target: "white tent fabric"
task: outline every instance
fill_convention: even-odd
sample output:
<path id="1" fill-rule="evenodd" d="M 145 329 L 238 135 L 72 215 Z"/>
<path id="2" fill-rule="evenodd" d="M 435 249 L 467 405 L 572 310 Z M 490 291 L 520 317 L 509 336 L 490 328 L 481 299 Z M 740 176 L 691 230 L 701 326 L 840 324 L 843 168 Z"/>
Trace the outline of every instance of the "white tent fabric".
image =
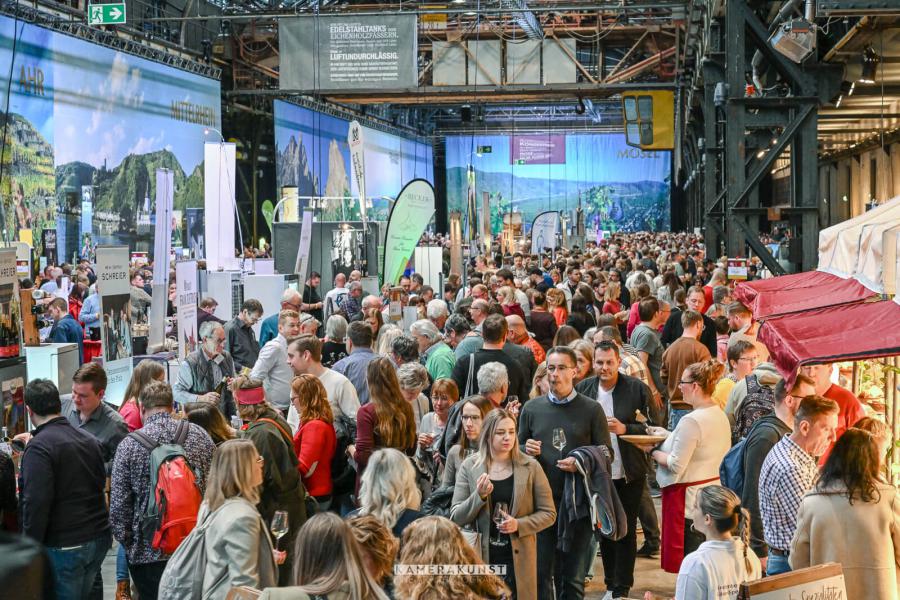
<path id="1" fill-rule="evenodd" d="M 819 233 L 819 251 L 818 270 L 846 278 L 853 276 L 857 266 L 863 227 L 868 224 L 888 223 L 895 224 L 900 223 L 900 195 L 883 204 L 863 214 L 823 230 Z"/>
<path id="2" fill-rule="evenodd" d="M 892 246 L 895 254 L 894 269 L 894 273 L 891 280 L 894 282 L 894 288 L 893 293 L 895 294 L 894 301 L 900 304 L 900 294 L 896 293 L 900 290 L 900 235 L 895 237 L 895 242 Z"/>
<path id="3" fill-rule="evenodd" d="M 888 252 L 891 256 L 889 264 L 885 255 L 885 250 L 891 247 L 885 244 L 890 236 L 889 232 L 895 231 L 900 232 L 900 219 L 886 222 L 866 224 L 861 229 L 857 264 L 854 276 L 858 281 L 869 289 L 877 293 L 885 293 L 885 289 L 893 286 L 893 268 L 885 269 L 886 264 L 894 265 L 894 252 Z M 895 243 L 894 239 L 890 237 L 890 241 Z"/>
<path id="4" fill-rule="evenodd" d="M 896 294 L 898 289 L 895 281 L 898 276 L 897 261 L 900 255 L 897 250 L 900 245 L 900 223 L 894 227 L 886 230 L 882 233 L 882 280 L 884 284 L 883 294 Z"/>

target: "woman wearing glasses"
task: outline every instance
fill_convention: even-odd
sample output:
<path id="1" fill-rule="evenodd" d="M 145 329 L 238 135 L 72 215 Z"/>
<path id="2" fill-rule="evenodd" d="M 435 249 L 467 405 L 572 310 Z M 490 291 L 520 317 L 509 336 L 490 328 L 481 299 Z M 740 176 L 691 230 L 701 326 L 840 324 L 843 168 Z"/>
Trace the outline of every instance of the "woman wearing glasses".
<path id="1" fill-rule="evenodd" d="M 713 394 L 714 401 L 724 410 L 731 391 L 738 382 L 744 381 L 747 376 L 751 374 L 759 362 L 758 352 L 752 342 L 744 340 L 739 340 L 727 348 L 727 358 L 728 374 L 721 378 L 717 384 Z"/>
<path id="2" fill-rule="evenodd" d="M 695 532 L 692 526 L 691 515 L 699 489 L 719 483 L 719 468 L 723 458 L 731 446 L 730 425 L 728 419 L 712 397 L 716 383 L 722 376 L 725 367 L 714 359 L 689 365 L 683 372 L 679 384 L 685 402 L 691 405 L 692 411 L 680 419 L 675 429 L 659 447 L 650 451 L 650 457 L 658 464 L 657 479 L 662 489 L 662 537 L 661 562 L 664 570 L 677 574 L 685 555 L 696 550 L 703 541 L 703 536 Z"/>

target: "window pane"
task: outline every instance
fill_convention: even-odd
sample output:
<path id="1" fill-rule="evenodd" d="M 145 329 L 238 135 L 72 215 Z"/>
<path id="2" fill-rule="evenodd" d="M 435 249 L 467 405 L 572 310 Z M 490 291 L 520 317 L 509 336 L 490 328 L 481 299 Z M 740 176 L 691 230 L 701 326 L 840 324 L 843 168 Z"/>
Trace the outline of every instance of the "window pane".
<path id="1" fill-rule="evenodd" d="M 636 123 L 627 123 L 625 129 L 626 133 L 627 143 L 631 145 L 637 146 L 641 144 L 640 135 L 640 126 Z"/>
<path id="2" fill-rule="evenodd" d="M 653 131 L 652 122 L 648 123 L 640 123 L 640 135 L 641 145 L 651 145 L 653 142 Z"/>
<path id="3" fill-rule="evenodd" d="M 636 99 L 632 97 L 627 97 L 624 99 L 625 115 L 625 121 L 636 121 L 638 118 L 637 112 Z"/>
<path id="4" fill-rule="evenodd" d="M 649 96 L 642 96 L 638 98 L 638 111 L 640 120 L 651 120 L 653 115 L 653 99 Z"/>

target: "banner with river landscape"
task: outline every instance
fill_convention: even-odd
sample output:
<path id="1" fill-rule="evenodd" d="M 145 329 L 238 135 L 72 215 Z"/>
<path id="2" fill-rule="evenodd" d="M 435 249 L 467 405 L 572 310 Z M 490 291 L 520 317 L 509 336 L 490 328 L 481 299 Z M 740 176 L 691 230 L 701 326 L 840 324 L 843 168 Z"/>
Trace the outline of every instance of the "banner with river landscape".
<path id="1" fill-rule="evenodd" d="M 29 229 L 38 245 L 43 229 L 56 229 L 60 262 L 91 253 L 92 247 L 101 244 L 127 245 L 132 250 L 152 252 L 155 215 L 155 169 L 164 167 L 174 172 L 174 210 L 182 215 L 187 208 L 203 208 L 203 156 L 206 127 L 220 129 L 220 85 L 217 81 L 5 17 L 0 17 L 0 63 L 12 70 L 3 73 L 0 85 L 0 112 L 6 119 L 0 176 L 0 222 L 6 240 L 27 239 Z M 86 209 L 92 212 L 89 229 L 81 219 Z"/>

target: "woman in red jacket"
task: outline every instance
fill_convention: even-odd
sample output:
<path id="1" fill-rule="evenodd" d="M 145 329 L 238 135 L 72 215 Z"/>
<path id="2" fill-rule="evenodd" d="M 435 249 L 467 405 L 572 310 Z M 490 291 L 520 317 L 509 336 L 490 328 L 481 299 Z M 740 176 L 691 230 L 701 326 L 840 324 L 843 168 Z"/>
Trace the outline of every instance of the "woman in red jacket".
<path id="1" fill-rule="evenodd" d="M 324 387 L 317 377 L 307 374 L 303 374 L 294 378 L 291 385 L 291 401 L 300 416 L 300 425 L 294 437 L 294 448 L 298 458 L 298 467 L 302 481 L 308 494 L 316 500 L 320 511 L 328 509 L 331 503 L 333 487 L 331 465 L 337 443 L 333 422 L 333 413 Z"/>

